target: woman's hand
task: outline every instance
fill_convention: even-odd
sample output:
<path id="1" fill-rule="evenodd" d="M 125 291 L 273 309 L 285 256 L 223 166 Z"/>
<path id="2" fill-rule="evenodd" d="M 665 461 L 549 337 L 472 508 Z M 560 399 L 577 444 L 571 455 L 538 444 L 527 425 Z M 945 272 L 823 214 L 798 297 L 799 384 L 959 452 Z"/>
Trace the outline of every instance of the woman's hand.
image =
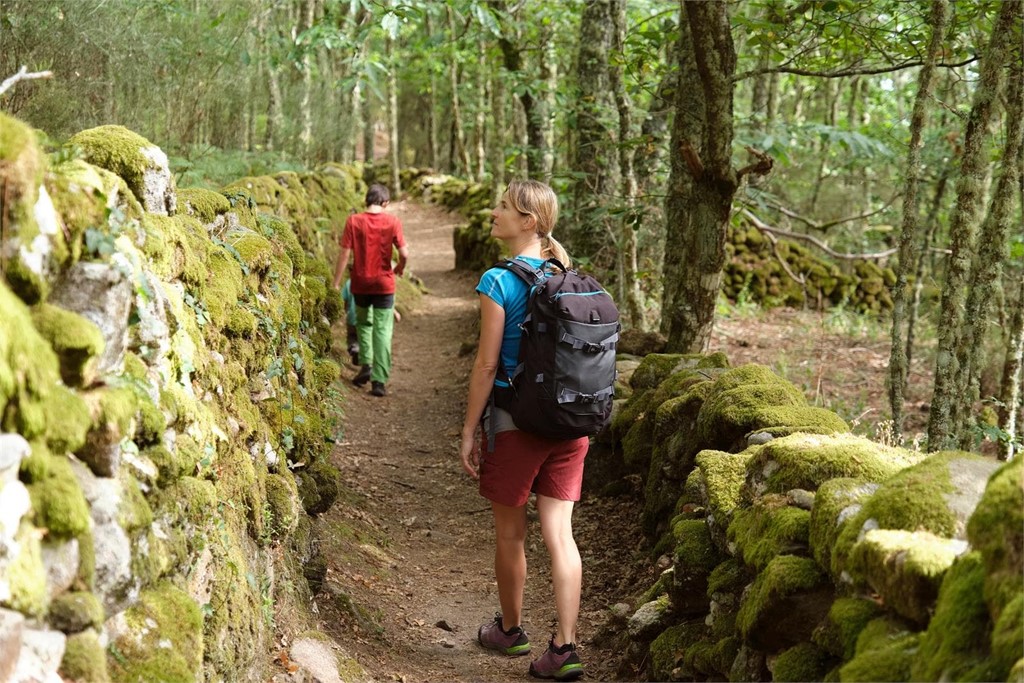
<path id="1" fill-rule="evenodd" d="M 480 445 L 476 435 L 476 426 L 468 431 L 464 429 L 462 435 L 460 454 L 462 466 L 468 475 L 475 480 L 479 480 L 479 467 Z"/>

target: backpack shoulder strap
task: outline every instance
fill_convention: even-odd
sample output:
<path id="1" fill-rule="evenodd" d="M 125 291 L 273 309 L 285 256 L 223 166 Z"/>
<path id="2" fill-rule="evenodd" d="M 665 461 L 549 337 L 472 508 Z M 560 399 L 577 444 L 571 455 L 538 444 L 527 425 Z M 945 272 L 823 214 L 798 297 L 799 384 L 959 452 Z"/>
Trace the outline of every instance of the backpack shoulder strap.
<path id="1" fill-rule="evenodd" d="M 493 267 L 499 268 L 513 272 L 516 275 L 530 288 L 544 283 L 545 277 L 542 268 L 534 269 L 524 262 L 513 259 L 509 259 L 496 263 Z"/>

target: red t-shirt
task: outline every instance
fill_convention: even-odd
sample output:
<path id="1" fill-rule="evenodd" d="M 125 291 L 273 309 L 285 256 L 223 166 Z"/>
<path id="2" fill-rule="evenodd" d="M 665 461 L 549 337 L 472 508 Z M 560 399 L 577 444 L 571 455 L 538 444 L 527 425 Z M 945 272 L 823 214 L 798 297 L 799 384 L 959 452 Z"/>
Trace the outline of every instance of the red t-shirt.
<path id="1" fill-rule="evenodd" d="M 391 262 L 394 247 L 403 248 L 405 244 L 401 222 L 397 217 L 386 213 L 367 213 L 352 214 L 347 220 L 340 243 L 342 248 L 352 249 L 351 293 L 356 294 L 391 294 L 395 292 L 394 275 Z"/>

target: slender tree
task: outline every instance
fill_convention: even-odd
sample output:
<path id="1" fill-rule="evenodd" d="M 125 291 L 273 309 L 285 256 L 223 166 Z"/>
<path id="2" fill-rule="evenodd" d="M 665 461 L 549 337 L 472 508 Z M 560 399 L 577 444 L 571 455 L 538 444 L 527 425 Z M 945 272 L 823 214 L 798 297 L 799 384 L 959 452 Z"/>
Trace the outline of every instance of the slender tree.
<path id="1" fill-rule="evenodd" d="M 917 253 L 919 213 L 918 189 L 921 160 L 922 133 L 927 123 L 928 106 L 932 96 L 935 65 L 940 52 L 948 14 L 948 0 L 933 0 L 930 13 L 931 37 L 925 59 L 918 78 L 918 90 L 910 123 L 910 138 L 905 169 L 905 182 L 903 192 L 903 216 L 898 266 L 892 294 L 894 303 L 892 319 L 889 389 L 889 398 L 894 431 L 897 441 L 902 440 L 904 392 L 908 370 L 903 331 L 906 322 L 905 317 L 908 288 L 908 276 L 917 261 Z"/>
<path id="2" fill-rule="evenodd" d="M 933 451 L 954 448 L 959 444 L 958 426 L 952 419 L 955 413 L 955 403 L 962 398 L 957 396 L 959 372 L 956 355 L 966 302 L 972 256 L 976 249 L 977 220 L 983 198 L 986 173 L 985 145 L 999 92 L 1002 69 L 1016 34 L 1020 34 L 1021 0 L 1005 0 L 1001 5 L 979 67 L 979 75 L 970 112 L 965 127 L 960 174 L 957 183 L 957 198 L 949 229 L 951 253 L 948 260 L 946 277 L 943 288 L 935 372 L 935 381 L 928 422 L 928 450 Z"/>
<path id="3" fill-rule="evenodd" d="M 1001 384 L 999 410 L 1000 425 L 1007 437 L 1001 446 L 1000 459 L 1009 460 L 1020 448 L 1015 445 L 1021 436 L 1017 417 L 1020 410 L 1022 384 L 1024 384 L 1024 333 L 1024 271 L 1018 275 L 1016 304 L 1010 323 L 1010 333 L 1003 365 L 1003 376 Z"/>

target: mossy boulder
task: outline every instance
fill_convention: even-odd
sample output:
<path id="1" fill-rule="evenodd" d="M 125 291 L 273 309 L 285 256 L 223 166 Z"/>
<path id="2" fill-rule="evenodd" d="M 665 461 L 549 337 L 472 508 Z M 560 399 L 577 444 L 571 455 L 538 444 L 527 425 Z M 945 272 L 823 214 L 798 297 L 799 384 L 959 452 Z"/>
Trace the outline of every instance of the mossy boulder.
<path id="1" fill-rule="evenodd" d="M 924 455 L 907 450 L 887 447 L 864 438 L 846 434 L 825 435 L 815 434 L 796 434 L 769 441 L 749 463 L 744 495 L 748 501 L 767 493 L 779 494 L 794 489 L 815 491 L 826 481 L 837 478 L 854 478 L 872 481 L 884 481 L 901 470 L 922 460 Z"/>
<path id="2" fill-rule="evenodd" d="M 68 386 L 88 386 L 95 381 L 100 357 L 104 349 L 104 341 L 101 333 L 94 323 L 73 312 L 44 303 L 36 306 L 33 310 L 33 323 L 42 336 L 49 342 L 59 358 L 61 378 Z"/>
<path id="3" fill-rule="evenodd" d="M 877 492 L 869 498 L 845 526 L 838 536 L 832 556 L 832 572 L 838 576 L 845 570 L 851 548 L 870 529 L 921 530 L 946 538 L 965 540 L 967 522 L 981 498 L 988 478 L 999 465 L 993 461 L 979 456 L 957 451 L 934 453 L 919 463 L 901 471 L 883 483 Z"/>
<path id="4" fill-rule="evenodd" d="M 921 625 L 927 624 L 944 574 L 958 556 L 967 549 L 965 541 L 943 538 L 924 531 L 911 532 L 902 530 L 874 529 L 868 531 L 853 547 L 848 558 L 847 569 L 853 581 L 859 585 L 869 585 L 878 593 L 888 607 L 900 615 Z"/>
<path id="5" fill-rule="evenodd" d="M 112 172 L 123 178 L 132 192 L 148 212 L 173 215 L 176 207 L 176 196 L 173 178 L 170 173 L 167 158 L 163 151 L 138 134 L 122 126 L 106 125 L 79 132 L 68 140 L 68 144 L 79 148 L 88 162 Z"/>
<path id="6" fill-rule="evenodd" d="M 33 519 L 36 526 L 47 530 L 47 535 L 52 539 L 63 540 L 79 537 L 90 532 L 90 511 L 84 495 L 67 457 L 63 455 L 53 455 L 41 444 L 35 442 L 31 456 L 23 460 L 21 466 L 22 478 L 27 485 L 33 504 Z"/>
<path id="7" fill-rule="evenodd" d="M 59 674 L 64 680 L 77 681 L 87 681 L 91 683 L 109 683 L 110 679 L 108 671 L 106 650 L 100 641 L 97 632 L 91 629 L 72 635 L 67 639 L 63 656 L 59 669 Z"/>
<path id="8" fill-rule="evenodd" d="M 2 603 L 31 617 L 41 618 L 48 609 L 50 597 L 46 579 L 46 571 L 42 558 L 41 535 L 38 530 L 26 521 L 22 521 L 14 539 L 19 549 L 18 553 L 6 567 L 5 579 L 9 590 L 9 595 Z"/>
<path id="9" fill-rule="evenodd" d="M 112 640 L 109 649 L 108 666 L 112 681 L 125 683 L 152 680 L 190 682 L 200 679 L 204 652 L 203 617 L 198 605 L 185 593 L 169 582 L 162 582 L 142 592 L 138 601 L 113 623 L 107 626 Z"/>
<path id="10" fill-rule="evenodd" d="M 676 543 L 673 553 L 673 578 L 669 591 L 674 612 L 681 615 L 692 615 L 705 613 L 708 607 L 708 576 L 723 559 L 720 552 L 713 542 L 705 520 L 680 519 L 672 525 L 672 533 Z"/>
<path id="11" fill-rule="evenodd" d="M 202 188 L 189 188 L 178 190 L 177 194 L 178 208 L 183 212 L 196 218 L 206 224 L 213 223 L 218 216 L 226 213 L 231 209 L 231 205 L 227 198 L 221 193 Z"/>
<path id="12" fill-rule="evenodd" d="M 736 549 L 736 553 L 745 563 L 758 570 L 763 570 L 772 559 L 780 555 L 807 555 L 810 520 L 810 511 L 790 506 L 788 497 L 778 495 L 767 495 L 760 498 L 750 507 L 736 510 L 727 531 L 727 539 Z"/>
<path id="13" fill-rule="evenodd" d="M 928 629 L 921 637 L 920 648 L 912 664 L 911 680 L 938 681 L 985 680 L 1005 680 L 1014 661 L 1019 656 L 1023 641 L 1017 640 L 1017 651 L 1011 661 L 994 659 L 988 651 L 992 626 L 983 596 L 985 568 L 979 553 L 973 552 L 958 559 L 945 575 Z"/>
<path id="14" fill-rule="evenodd" d="M 740 504 L 740 492 L 746 476 L 746 468 L 758 447 L 754 447 L 742 453 L 736 454 L 712 450 L 705 450 L 698 453 L 695 459 L 696 465 L 700 474 L 697 481 L 707 506 L 707 520 L 712 536 L 721 549 L 726 547 L 726 532 L 734 512 Z"/>
<path id="15" fill-rule="evenodd" d="M 828 653 L 812 643 L 802 643 L 780 653 L 774 663 L 772 680 L 777 682 L 784 681 L 798 682 L 823 680 L 824 676 L 834 665 L 834 660 Z"/>
<path id="16" fill-rule="evenodd" d="M 811 511 L 809 535 L 810 548 L 813 556 L 822 567 L 828 568 L 832 567 L 832 555 L 836 541 L 844 528 L 860 510 L 862 505 L 878 490 L 880 484 L 853 478 L 837 478 L 824 482 L 817 491 Z"/>
<path id="17" fill-rule="evenodd" d="M 655 353 L 659 354 L 664 353 L 667 342 L 666 338 L 658 331 L 647 331 L 631 328 L 622 331 L 616 346 L 618 354 L 629 354 L 634 356 L 643 357 Z"/>
<path id="18" fill-rule="evenodd" d="M 1015 680 L 1014 672 L 1020 672 L 1021 644 L 1024 640 L 1024 594 L 1018 594 L 1002 611 L 992 630 L 991 641 L 991 658 L 990 663 L 994 672 L 1010 671 L 1005 680 Z"/>
<path id="19" fill-rule="evenodd" d="M 102 627 L 105 617 L 103 606 L 97 597 L 92 593 L 84 591 L 72 591 L 61 595 L 52 601 L 47 618 L 52 627 L 65 633 L 72 634 L 81 632 L 91 627 L 97 629 Z"/>
<path id="20" fill-rule="evenodd" d="M 921 634 L 912 630 L 905 622 L 887 617 L 882 617 L 868 623 L 858 637 L 855 656 L 840 668 L 839 677 L 843 683 L 884 681 L 899 682 L 914 680 L 911 676 L 911 669 L 919 648 Z"/>
<path id="21" fill-rule="evenodd" d="M 6 241 L 0 245 L 0 249 L 5 255 L 4 275 L 8 284 L 23 300 L 33 303 L 45 299 L 49 289 L 47 280 L 51 242 L 36 220 L 35 210 L 40 198 L 40 190 L 46 165 L 45 158 L 39 148 L 34 131 L 22 122 L 0 113 L 0 171 L 5 189 L 4 203 L 0 210 L 0 221 L 10 230 L 0 237 Z"/>
<path id="22" fill-rule="evenodd" d="M 972 547 L 980 551 L 986 568 L 984 592 L 993 620 L 999 620 L 1004 607 L 1012 601 L 1018 600 L 1024 591 L 1024 512 L 1024 458 L 1016 457 L 993 473 L 977 506 L 968 523 L 967 535 Z"/>
<path id="23" fill-rule="evenodd" d="M 649 669 L 652 680 L 663 681 L 678 681 L 691 679 L 695 673 L 683 664 L 683 656 L 691 646 L 703 638 L 707 630 L 702 620 L 682 623 L 665 629 L 650 645 Z"/>
<path id="24" fill-rule="evenodd" d="M 860 633 L 868 623 L 882 615 L 882 606 L 875 601 L 866 598 L 852 597 L 842 597 L 835 600 L 829 610 L 827 617 L 815 630 L 812 637 L 813 642 L 844 661 L 848 661 L 855 655 L 857 642 Z"/>
<path id="25" fill-rule="evenodd" d="M 815 626 L 826 616 L 834 598 L 833 589 L 826 576 L 812 559 L 784 555 L 773 559 L 757 577 L 751 587 L 744 595 L 737 617 L 737 626 L 740 633 L 751 646 L 766 652 L 776 652 L 809 640 Z"/>

